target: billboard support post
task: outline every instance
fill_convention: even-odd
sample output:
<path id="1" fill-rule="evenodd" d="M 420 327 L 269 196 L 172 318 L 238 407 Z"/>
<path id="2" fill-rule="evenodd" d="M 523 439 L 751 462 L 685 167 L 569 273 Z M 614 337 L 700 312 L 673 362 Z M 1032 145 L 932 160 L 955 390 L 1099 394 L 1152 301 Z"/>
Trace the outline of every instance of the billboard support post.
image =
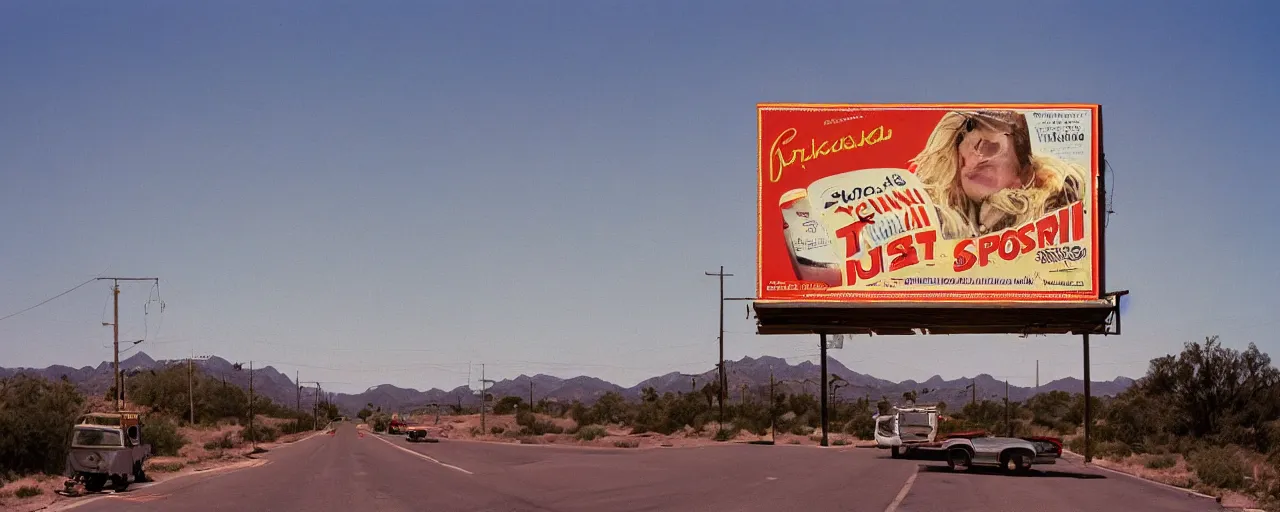
<path id="1" fill-rule="evenodd" d="M 1090 360 L 1090 354 L 1089 333 L 1083 333 L 1083 359 L 1084 369 L 1083 373 L 1084 381 L 1084 440 L 1085 438 L 1084 458 L 1086 464 L 1091 463 L 1092 459 L 1091 434 L 1091 426 L 1093 422 L 1092 416 L 1091 403 Z"/>
<path id="2" fill-rule="evenodd" d="M 828 446 L 828 431 L 829 427 L 828 406 L 828 388 L 827 381 L 828 377 L 827 366 L 827 333 L 820 333 L 820 352 L 822 381 L 821 382 L 821 425 L 822 431 L 821 446 Z"/>

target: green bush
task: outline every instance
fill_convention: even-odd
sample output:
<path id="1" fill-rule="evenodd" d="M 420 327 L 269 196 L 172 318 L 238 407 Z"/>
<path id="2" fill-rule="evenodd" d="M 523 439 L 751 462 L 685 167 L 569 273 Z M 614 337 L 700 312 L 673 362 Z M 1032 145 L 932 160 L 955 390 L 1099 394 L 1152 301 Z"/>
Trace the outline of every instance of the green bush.
<path id="1" fill-rule="evenodd" d="M 509 414 L 521 410 L 527 410 L 527 407 L 522 407 L 523 403 L 521 397 L 515 396 L 505 396 L 496 403 L 493 407 L 493 413 L 501 415 Z"/>
<path id="2" fill-rule="evenodd" d="M 68 381 L 50 381 L 42 378 L 19 375 L 6 379 L 0 379 L 0 474 L 40 471 L 52 474 L 60 473 L 65 469 L 68 441 L 75 420 L 82 410 L 84 399 Z"/>
<path id="3" fill-rule="evenodd" d="M 24 499 L 37 496 L 43 494 L 43 489 L 35 486 L 21 486 L 16 490 L 14 495 L 18 498 Z"/>
<path id="4" fill-rule="evenodd" d="M 715 434 L 714 439 L 721 442 L 728 441 L 736 437 L 736 434 L 729 429 L 718 429 Z"/>
<path id="5" fill-rule="evenodd" d="M 614 446 L 618 448 L 635 448 L 639 446 L 638 441 L 632 440 L 618 440 L 614 442 Z"/>
<path id="6" fill-rule="evenodd" d="M 586 441 L 590 441 L 609 435 L 603 426 L 597 425 L 585 425 L 587 426 L 580 427 L 575 435 L 578 440 Z"/>
<path id="7" fill-rule="evenodd" d="M 187 439 L 177 432 L 177 423 L 170 418 L 161 416 L 147 418 L 142 428 L 142 442 L 151 445 L 152 453 L 161 456 L 176 456 L 182 447 L 188 443 Z"/>
<path id="8" fill-rule="evenodd" d="M 1148 458 L 1144 464 L 1146 468 L 1155 470 L 1166 469 L 1176 466 L 1177 458 L 1170 455 L 1155 455 Z"/>
<path id="9" fill-rule="evenodd" d="M 559 434 L 563 432 L 563 428 L 547 420 L 538 419 L 536 415 L 530 412 L 523 411 L 516 414 L 517 424 L 521 426 L 523 433 L 530 435 Z"/>
<path id="10" fill-rule="evenodd" d="M 490 433 L 495 436 L 502 434 L 505 430 L 504 426 L 498 425 L 490 427 Z"/>
<path id="11" fill-rule="evenodd" d="M 1191 454 L 1188 458 L 1189 465 L 1202 483 L 1213 487 L 1225 489 L 1240 489 L 1244 487 L 1249 470 L 1245 460 L 1238 454 L 1237 450 L 1231 447 L 1212 447 Z"/>

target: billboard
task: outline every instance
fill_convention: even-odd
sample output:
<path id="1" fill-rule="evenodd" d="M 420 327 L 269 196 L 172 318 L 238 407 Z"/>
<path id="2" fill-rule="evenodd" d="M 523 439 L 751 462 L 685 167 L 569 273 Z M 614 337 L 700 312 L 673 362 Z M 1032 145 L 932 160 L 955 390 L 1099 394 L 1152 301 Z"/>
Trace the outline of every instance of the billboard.
<path id="1" fill-rule="evenodd" d="M 1100 108 L 1097 104 L 989 104 L 885 105 L 759 104 L 758 111 L 758 225 L 757 298 L 763 301 L 835 302 L 895 301 L 918 302 L 1031 302 L 1092 300 L 1099 298 L 1099 214 L 1098 199 Z"/>

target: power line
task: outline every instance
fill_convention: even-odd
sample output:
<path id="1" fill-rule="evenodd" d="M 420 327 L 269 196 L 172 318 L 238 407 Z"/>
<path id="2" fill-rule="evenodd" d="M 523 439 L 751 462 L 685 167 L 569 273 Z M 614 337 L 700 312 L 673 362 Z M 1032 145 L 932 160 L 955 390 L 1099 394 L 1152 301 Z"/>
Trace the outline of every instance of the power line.
<path id="1" fill-rule="evenodd" d="M 56 295 L 37 304 L 22 310 L 0 318 L 0 322 L 6 320 L 32 310 L 59 298 L 97 280 L 96 276 L 74 287 Z"/>

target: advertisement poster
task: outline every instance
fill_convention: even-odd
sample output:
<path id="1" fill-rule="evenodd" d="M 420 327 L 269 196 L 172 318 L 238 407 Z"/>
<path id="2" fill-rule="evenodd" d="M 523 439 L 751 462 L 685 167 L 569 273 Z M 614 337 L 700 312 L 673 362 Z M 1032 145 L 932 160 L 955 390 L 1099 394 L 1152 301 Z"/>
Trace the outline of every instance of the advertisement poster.
<path id="1" fill-rule="evenodd" d="M 816 302 L 915 301 L 1015 302 L 1092 300 L 1098 298 L 1098 240 L 1099 106 L 1090 104 L 1018 105 L 982 104 L 932 105 L 844 105 L 762 104 L 758 107 L 758 296 L 759 300 Z"/>

